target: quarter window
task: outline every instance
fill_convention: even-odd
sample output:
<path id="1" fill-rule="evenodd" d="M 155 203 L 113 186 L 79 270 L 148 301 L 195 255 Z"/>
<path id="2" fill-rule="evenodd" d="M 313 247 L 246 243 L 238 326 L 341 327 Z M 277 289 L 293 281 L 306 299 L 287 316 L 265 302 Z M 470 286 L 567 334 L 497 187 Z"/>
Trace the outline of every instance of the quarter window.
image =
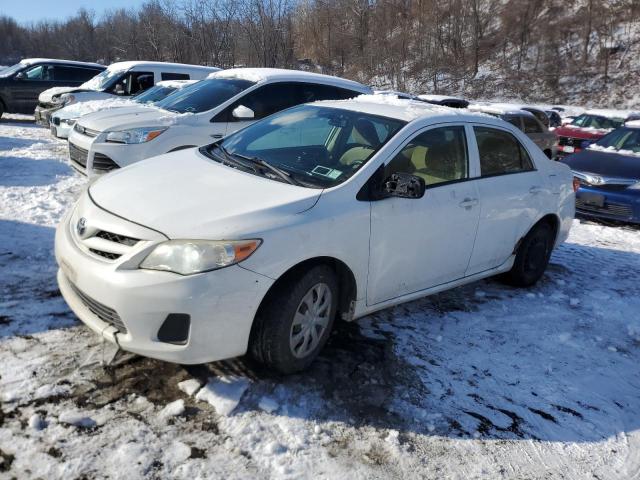
<path id="1" fill-rule="evenodd" d="M 478 146 L 482 176 L 489 176 L 523 172 L 533 170 L 533 165 L 530 157 L 522 145 L 511 133 L 504 131 L 486 127 L 474 127 L 474 132 Z"/>
<path id="2" fill-rule="evenodd" d="M 394 173 L 407 173 L 419 176 L 424 179 L 427 186 L 462 180 L 468 178 L 468 162 L 467 147 L 464 126 L 452 126 L 450 127 L 435 128 L 422 133 L 410 140 L 385 168 L 385 178 Z"/>
<path id="3" fill-rule="evenodd" d="M 56 81 L 62 81 L 83 82 L 88 80 L 96 75 L 99 71 L 84 68 L 67 66 L 53 66 L 54 72 L 54 76 Z"/>

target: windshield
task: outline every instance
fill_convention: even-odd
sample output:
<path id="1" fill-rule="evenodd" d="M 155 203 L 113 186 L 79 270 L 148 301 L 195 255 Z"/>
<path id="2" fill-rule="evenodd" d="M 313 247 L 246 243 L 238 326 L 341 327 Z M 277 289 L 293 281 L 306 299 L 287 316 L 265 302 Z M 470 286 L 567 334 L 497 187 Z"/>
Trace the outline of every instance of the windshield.
<path id="1" fill-rule="evenodd" d="M 20 63 L 14 65 L 0 70 L 0 77 L 8 77 L 19 71 L 24 68 L 28 66 L 27 65 Z"/>
<path id="2" fill-rule="evenodd" d="M 126 70 L 114 70 L 106 69 L 99 74 L 93 77 L 81 85 L 80 88 L 83 89 L 102 91 L 106 90 L 119 80 Z"/>
<path id="3" fill-rule="evenodd" d="M 143 104 L 153 103 L 163 99 L 171 94 L 177 90 L 175 87 L 169 87 L 156 85 L 132 97 L 132 101 L 133 100 L 139 103 L 145 103 Z"/>
<path id="4" fill-rule="evenodd" d="M 636 128 L 626 128 L 622 127 L 606 135 L 590 146 L 589 148 L 595 150 L 605 150 L 618 153 L 636 154 L 640 154 L 640 129 Z"/>
<path id="5" fill-rule="evenodd" d="M 296 183 L 307 187 L 324 188 L 336 185 L 351 177 L 388 141 L 406 124 L 402 121 L 349 110 L 309 105 L 301 105 L 273 115 L 227 137 L 221 144 L 204 147 L 216 160 L 224 163 L 225 158 L 236 159 L 246 167 L 247 161 L 266 163 L 282 171 Z M 282 180 L 276 175 L 270 174 L 269 179 Z"/>
<path id="6" fill-rule="evenodd" d="M 582 114 L 575 118 L 570 124 L 582 128 L 607 129 L 614 129 L 620 127 L 623 123 L 623 119 L 613 119 L 597 115 L 586 114 Z"/>
<path id="7" fill-rule="evenodd" d="M 210 110 L 218 106 L 243 91 L 254 85 L 256 83 L 246 80 L 227 78 L 213 78 L 201 81 L 185 88 L 175 95 L 170 96 L 155 105 L 161 108 L 178 113 L 198 113 Z"/>

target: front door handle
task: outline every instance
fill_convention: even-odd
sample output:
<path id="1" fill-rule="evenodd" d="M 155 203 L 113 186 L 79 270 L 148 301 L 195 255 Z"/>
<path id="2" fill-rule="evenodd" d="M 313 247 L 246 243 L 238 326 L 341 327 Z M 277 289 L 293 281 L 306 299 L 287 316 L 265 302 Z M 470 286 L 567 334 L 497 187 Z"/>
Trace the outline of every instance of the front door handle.
<path id="1" fill-rule="evenodd" d="M 470 198 L 468 197 L 459 203 L 459 206 L 464 208 L 468 210 L 469 209 L 478 204 L 478 199 L 476 198 Z"/>
<path id="2" fill-rule="evenodd" d="M 529 190 L 530 193 L 534 195 L 536 195 L 542 192 L 542 187 L 538 186 L 532 186 Z"/>
<path id="3" fill-rule="evenodd" d="M 214 134 L 210 135 L 210 136 L 215 139 L 219 139 L 223 138 L 223 135 L 221 134 Z"/>

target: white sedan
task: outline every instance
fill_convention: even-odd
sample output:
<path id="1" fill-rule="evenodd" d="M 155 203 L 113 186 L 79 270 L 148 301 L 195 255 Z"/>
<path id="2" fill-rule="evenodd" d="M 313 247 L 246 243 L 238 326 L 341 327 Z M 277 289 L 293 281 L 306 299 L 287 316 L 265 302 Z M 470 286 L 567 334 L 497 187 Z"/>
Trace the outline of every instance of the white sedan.
<path id="1" fill-rule="evenodd" d="M 60 224 L 55 238 L 59 288 L 73 311 L 94 331 L 123 349 L 159 359 L 188 364 L 212 361 L 249 353 L 275 370 L 286 373 L 306 368 L 322 348 L 336 319 L 349 321 L 387 307 L 498 274 L 511 285 L 531 286 L 543 275 L 553 248 L 566 239 L 575 212 L 571 172 L 565 165 L 548 160 L 541 150 L 519 130 L 499 119 L 417 102 L 365 95 L 354 100 L 321 102 L 295 107 L 268 117 L 209 146 L 171 153 L 118 170 L 94 182 Z"/>

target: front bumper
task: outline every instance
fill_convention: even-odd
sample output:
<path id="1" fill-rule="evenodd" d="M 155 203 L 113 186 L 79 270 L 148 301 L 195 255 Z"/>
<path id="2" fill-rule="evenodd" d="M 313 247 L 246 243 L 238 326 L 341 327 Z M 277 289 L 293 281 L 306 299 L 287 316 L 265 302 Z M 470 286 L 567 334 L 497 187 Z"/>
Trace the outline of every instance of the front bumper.
<path id="1" fill-rule="evenodd" d="M 97 207 L 85 195 L 74 212 L 66 215 L 56 232 L 55 247 L 56 259 L 60 268 L 57 275 L 60 291 L 71 309 L 89 327 L 108 341 L 118 344 L 122 349 L 149 357 L 184 364 L 204 363 L 242 355 L 246 352 L 252 323 L 261 300 L 272 284 L 273 280 L 236 265 L 211 272 L 189 276 L 183 276 L 172 273 L 137 269 L 138 262 L 161 240 L 156 231 L 155 237 L 114 261 L 100 260 L 86 251 L 71 227 L 82 215 L 93 228 L 116 230 L 121 234 L 143 236 L 146 229 L 116 217 Z M 190 315 L 190 331 L 185 346 L 158 341 L 158 332 L 168 315 L 174 313 Z M 125 328 L 120 328 L 109 320 L 111 312 L 115 312 Z"/>
<path id="2" fill-rule="evenodd" d="M 58 106 L 50 107 L 43 106 L 38 104 L 35 109 L 34 114 L 35 120 L 38 125 L 48 128 L 50 127 L 50 120 L 52 115 L 57 111 L 62 108 L 62 105 Z"/>
<path id="3" fill-rule="evenodd" d="M 50 130 L 52 135 L 58 138 L 63 139 L 68 139 L 74 125 L 67 124 L 66 122 L 61 122 L 55 123 L 56 117 L 52 117 L 52 120 L 50 124 Z"/>
<path id="4" fill-rule="evenodd" d="M 577 216 L 592 217 L 607 220 L 629 223 L 640 224 L 640 191 L 637 193 L 625 189 L 617 190 L 609 190 L 581 185 L 576 194 L 576 212 Z M 593 195 L 605 197 L 602 205 L 593 201 Z"/>

